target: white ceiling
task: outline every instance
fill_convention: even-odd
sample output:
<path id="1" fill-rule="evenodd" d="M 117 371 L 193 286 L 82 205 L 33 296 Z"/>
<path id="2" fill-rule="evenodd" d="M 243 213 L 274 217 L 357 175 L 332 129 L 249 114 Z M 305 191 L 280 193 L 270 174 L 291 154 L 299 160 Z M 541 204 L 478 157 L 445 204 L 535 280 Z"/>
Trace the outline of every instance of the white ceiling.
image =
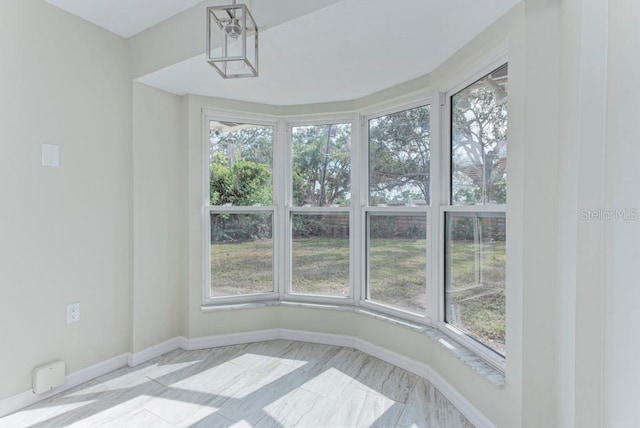
<path id="1" fill-rule="evenodd" d="M 260 32 L 260 78 L 222 79 L 206 62 L 203 54 L 146 75 L 138 80 L 149 85 L 177 94 L 187 93 L 279 105 L 302 104 L 355 99 L 420 76 L 430 72 L 518 2 L 514 0 L 343 0 Z M 199 2 L 194 0 L 46 0 L 80 16 L 127 37 Z M 260 14 L 253 14 L 260 27 Z M 153 16 L 147 16 L 148 10 L 154 10 Z M 115 30 L 118 24 L 127 30 Z"/>
<path id="2" fill-rule="evenodd" d="M 203 0 L 45 0 L 45 1 L 106 29 L 123 37 L 128 38 L 150 27 L 200 3 Z"/>

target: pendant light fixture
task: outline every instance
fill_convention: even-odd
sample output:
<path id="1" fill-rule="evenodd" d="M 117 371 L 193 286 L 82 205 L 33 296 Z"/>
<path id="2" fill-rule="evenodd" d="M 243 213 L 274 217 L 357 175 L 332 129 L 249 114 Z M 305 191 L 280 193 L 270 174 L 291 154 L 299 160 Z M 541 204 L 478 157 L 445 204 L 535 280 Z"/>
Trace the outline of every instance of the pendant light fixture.
<path id="1" fill-rule="evenodd" d="M 207 61 L 223 78 L 258 77 L 258 28 L 246 4 L 236 4 L 236 0 L 231 5 L 207 7 Z"/>

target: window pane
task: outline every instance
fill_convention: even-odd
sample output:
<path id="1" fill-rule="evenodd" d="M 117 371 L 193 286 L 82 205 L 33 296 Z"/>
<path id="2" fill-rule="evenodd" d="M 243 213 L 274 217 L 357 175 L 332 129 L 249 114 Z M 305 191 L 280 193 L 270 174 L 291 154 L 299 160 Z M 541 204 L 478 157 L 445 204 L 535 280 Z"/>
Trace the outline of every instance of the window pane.
<path id="1" fill-rule="evenodd" d="M 219 296 L 273 292 L 273 253 L 272 230 L 272 213 L 247 214 L 210 213 L 211 235 L 211 296 Z"/>
<path id="2" fill-rule="evenodd" d="M 215 206 L 232 205 L 236 206 L 273 205 L 272 166 L 273 127 L 249 124 L 215 121 L 210 121 L 209 131 L 210 205 Z"/>
<path id="3" fill-rule="evenodd" d="M 424 205 L 430 202 L 430 105 L 419 107 L 369 120 L 369 202 L 370 206 L 399 205 Z"/>
<path id="4" fill-rule="evenodd" d="M 337 214 L 292 214 L 292 292 L 301 293 L 345 297 L 349 295 L 349 216 L 347 212 Z"/>
<path id="5" fill-rule="evenodd" d="M 293 206 L 311 206 L 315 207 L 330 206 L 349 206 L 351 194 L 350 183 L 351 162 L 350 157 L 351 135 L 351 124 L 332 124 L 328 125 L 305 126 L 293 127 L 292 132 L 293 167 Z"/>
<path id="6" fill-rule="evenodd" d="M 478 341 L 504 356 L 505 352 L 505 275 L 506 267 L 505 236 L 505 216 L 501 213 L 490 214 L 470 213 L 447 213 L 446 222 L 446 321 Z"/>
<path id="7" fill-rule="evenodd" d="M 426 309 L 426 215 L 386 215 L 368 214 L 368 258 L 369 270 L 367 299 L 406 310 L 423 314 Z"/>
<path id="8" fill-rule="evenodd" d="M 507 128 L 507 86 L 508 69 L 506 64 L 451 97 L 452 133 L 452 145 L 451 198 L 454 205 L 465 204 L 469 205 L 482 204 L 506 204 L 506 196 Z"/>

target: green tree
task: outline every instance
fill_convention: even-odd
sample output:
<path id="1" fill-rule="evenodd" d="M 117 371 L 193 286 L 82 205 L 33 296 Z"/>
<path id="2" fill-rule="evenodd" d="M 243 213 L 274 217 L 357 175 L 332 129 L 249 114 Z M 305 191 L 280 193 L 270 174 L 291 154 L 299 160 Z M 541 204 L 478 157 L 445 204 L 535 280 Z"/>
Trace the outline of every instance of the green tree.
<path id="1" fill-rule="evenodd" d="M 237 206 L 247 206 L 259 204 L 264 205 L 271 205 L 271 172 L 267 166 L 250 161 L 241 161 L 235 163 L 231 168 L 218 164 L 212 164 L 211 169 L 210 192 L 212 205 L 220 205 L 231 204 Z"/>
<path id="2" fill-rule="evenodd" d="M 210 136 L 210 205 L 220 205 L 231 204 L 236 206 L 265 205 L 272 205 L 272 159 L 273 127 L 225 123 L 229 130 L 225 132 L 214 130 Z"/>
<path id="3" fill-rule="evenodd" d="M 347 124 L 334 124 L 330 125 L 310 126 L 295 127 L 293 131 L 293 196 L 294 204 L 298 206 L 308 205 L 321 206 L 334 205 L 345 205 L 349 203 L 350 195 L 350 175 L 351 171 L 350 154 L 351 126 Z"/>
<path id="4" fill-rule="evenodd" d="M 452 98 L 452 194 L 454 202 L 465 204 L 506 203 L 506 183 L 507 97 L 506 88 L 507 66 L 505 65 L 456 94 Z"/>
<path id="5" fill-rule="evenodd" d="M 430 165 L 430 113 L 429 106 L 427 105 L 372 119 L 369 124 L 369 149 L 370 165 L 369 186 L 371 203 L 397 203 L 402 204 L 417 200 L 424 203 L 429 201 Z"/>

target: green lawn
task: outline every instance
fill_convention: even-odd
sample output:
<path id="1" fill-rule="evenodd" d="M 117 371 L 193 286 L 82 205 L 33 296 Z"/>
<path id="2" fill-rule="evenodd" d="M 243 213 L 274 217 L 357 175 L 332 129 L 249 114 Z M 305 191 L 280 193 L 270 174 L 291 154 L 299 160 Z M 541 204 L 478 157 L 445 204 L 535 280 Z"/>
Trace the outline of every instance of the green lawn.
<path id="1" fill-rule="evenodd" d="M 370 243 L 369 278 L 369 298 L 374 301 L 416 312 L 424 312 L 426 308 L 426 240 L 406 239 L 379 239 L 372 239 Z"/>
<path id="2" fill-rule="evenodd" d="M 305 239 L 294 239 L 293 244 L 292 271 L 292 283 L 294 292 L 299 293 L 339 296 L 347 296 L 349 292 L 349 244 L 348 239 L 309 238 Z"/>
<path id="3" fill-rule="evenodd" d="M 426 300 L 426 280 L 424 268 L 426 262 L 424 241 L 405 239 L 374 239 L 371 246 L 371 282 L 370 298 L 376 301 L 405 309 L 424 312 Z M 347 239 L 309 238 L 293 240 L 292 277 L 293 291 L 299 293 L 339 296 L 346 296 L 349 291 L 349 244 Z M 214 296 L 233 295 L 268 291 L 272 291 L 272 240 L 257 240 L 245 242 L 217 244 L 211 245 L 211 262 L 212 292 Z"/>
<path id="4" fill-rule="evenodd" d="M 273 291 L 272 258 L 272 240 L 257 240 L 237 243 L 211 244 L 211 291 L 213 296 L 222 296 L 266 292 Z"/>
<path id="5" fill-rule="evenodd" d="M 477 247 L 470 241 L 454 241 L 451 245 L 451 265 L 448 274 L 450 280 L 447 295 L 448 308 L 447 321 L 504 354 L 506 314 L 505 309 L 505 251 L 504 242 L 486 242 Z M 476 265 L 476 259 L 482 268 L 478 269 Z"/>
<path id="6" fill-rule="evenodd" d="M 449 306 L 448 321 L 504 354 L 505 314 L 505 259 L 504 242 L 486 242 L 477 256 L 473 242 L 455 241 L 451 246 L 450 286 L 447 293 Z M 416 312 L 424 312 L 426 306 L 425 241 L 412 239 L 373 239 L 370 245 L 370 277 L 369 298 L 374 301 Z M 217 296 L 242 294 L 272 291 L 272 240 L 257 240 L 235 243 L 211 244 L 212 295 Z M 349 248 L 347 239 L 309 238 L 293 240 L 292 279 L 294 292 L 322 295 L 345 296 L 349 290 Z M 481 271 L 476 266 L 476 261 L 480 261 Z"/>

